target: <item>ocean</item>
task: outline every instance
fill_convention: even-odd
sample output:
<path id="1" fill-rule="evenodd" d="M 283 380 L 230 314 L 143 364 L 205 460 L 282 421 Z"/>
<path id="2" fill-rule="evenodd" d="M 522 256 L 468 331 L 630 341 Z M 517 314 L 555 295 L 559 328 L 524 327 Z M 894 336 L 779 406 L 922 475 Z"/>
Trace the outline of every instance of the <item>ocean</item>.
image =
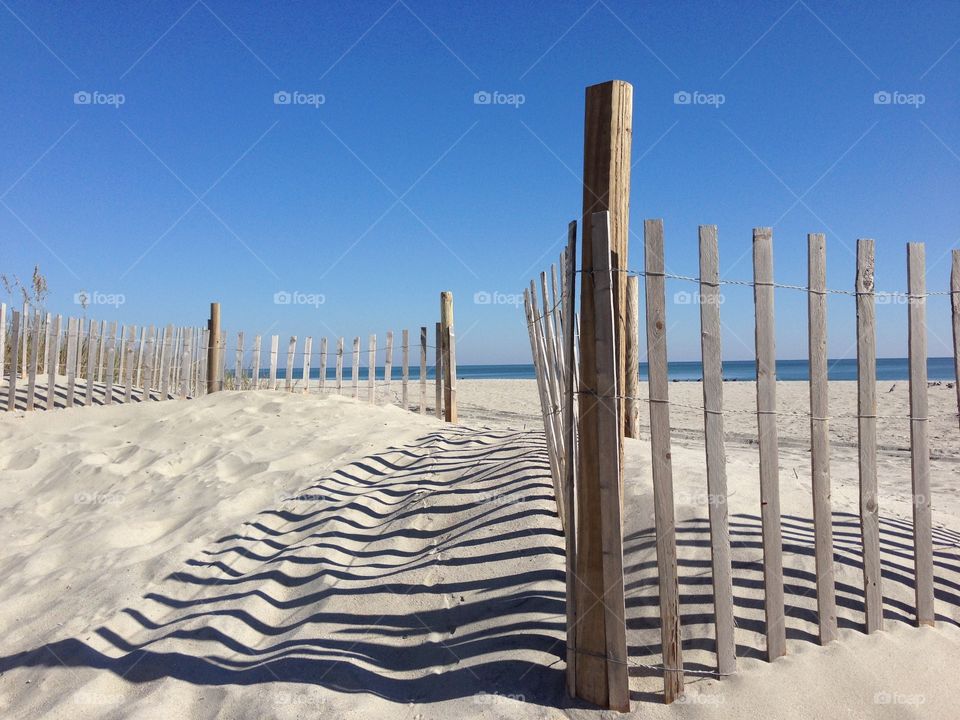
<path id="1" fill-rule="evenodd" d="M 533 364 L 508 364 L 504 365 L 458 365 L 457 376 L 462 379 L 535 379 Z M 877 379 L 883 381 L 907 380 L 909 376 L 908 360 L 904 358 L 877 358 Z M 809 379 L 809 368 L 807 360 L 777 360 L 777 379 L 785 381 L 805 381 Z M 671 381 L 698 381 L 702 379 L 702 364 L 697 361 L 669 362 L 668 371 Z M 928 381 L 955 381 L 953 359 L 946 357 L 935 357 L 927 360 Z M 755 362 L 742 360 L 723 362 L 723 375 L 725 380 L 749 381 L 755 379 Z M 855 358 L 829 360 L 829 380 L 857 380 L 857 363 Z M 392 380 L 402 380 L 401 367 L 393 366 L 391 370 Z M 410 380 L 419 380 L 419 366 L 410 368 Z M 350 384 L 350 368 L 344 367 L 343 375 L 345 386 Z M 642 381 L 647 379 L 647 363 L 641 363 L 640 374 Z M 319 368 L 311 368 L 310 378 L 319 380 Z M 302 368 L 294 368 L 293 377 L 302 380 Z M 367 377 L 367 367 L 360 367 L 360 379 L 365 381 Z M 335 368 L 327 368 L 327 379 L 335 379 Z M 427 379 L 434 379 L 434 367 L 427 367 Z M 269 377 L 269 371 L 265 368 L 259 373 L 262 378 Z M 278 378 L 285 379 L 285 371 L 278 368 Z M 377 377 L 383 377 L 383 367 L 377 367 Z"/>

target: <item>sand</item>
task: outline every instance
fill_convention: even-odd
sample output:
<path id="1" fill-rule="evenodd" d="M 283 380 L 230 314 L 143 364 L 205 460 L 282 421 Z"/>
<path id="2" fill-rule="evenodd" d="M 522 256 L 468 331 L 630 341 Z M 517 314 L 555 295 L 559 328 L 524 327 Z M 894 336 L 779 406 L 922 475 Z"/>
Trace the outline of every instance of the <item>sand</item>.
<path id="1" fill-rule="evenodd" d="M 431 417 L 339 398 L 269 392 L 225 393 L 189 401 L 0 414 L 0 511 L 3 545 L 0 551 L 0 716 L 16 718 L 295 718 L 604 717 L 563 695 L 564 559 L 533 381 L 461 381 L 461 427 L 447 426 Z M 840 641 L 824 648 L 817 645 L 812 540 L 806 384 L 781 382 L 777 391 L 784 411 L 781 455 L 789 656 L 770 665 L 764 659 L 754 403 L 750 382 L 725 385 L 739 675 L 721 680 L 689 674 L 685 701 L 669 707 L 660 704 L 659 635 L 649 465 L 645 440 L 627 441 L 626 579 L 633 713 L 645 717 L 952 718 L 960 682 L 954 669 L 960 649 L 960 446 L 953 389 L 930 387 L 938 627 L 912 628 L 908 434 L 905 420 L 880 422 L 880 478 L 886 631 L 865 637 L 857 539 L 857 467 L 854 383 L 831 383 L 831 425 Z M 705 672 L 713 665 L 705 473 L 699 411 L 677 407 L 672 413 L 685 666 Z M 906 382 L 881 386 L 880 414 L 905 414 Z M 699 383 L 671 384 L 672 400 L 694 407 L 701 402 Z"/>

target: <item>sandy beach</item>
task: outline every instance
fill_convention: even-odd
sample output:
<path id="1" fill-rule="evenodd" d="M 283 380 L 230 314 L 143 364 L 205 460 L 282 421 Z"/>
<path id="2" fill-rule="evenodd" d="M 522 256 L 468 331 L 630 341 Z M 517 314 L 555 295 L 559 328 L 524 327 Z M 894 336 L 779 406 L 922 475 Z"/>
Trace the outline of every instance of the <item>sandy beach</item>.
<path id="1" fill-rule="evenodd" d="M 0 469 L 3 479 L 0 621 L 5 643 L 0 662 L 0 711 L 5 717 L 134 718 L 204 717 L 602 717 L 563 693 L 564 554 L 533 381 L 461 381 L 459 427 L 390 406 L 372 406 L 344 398 L 274 392 L 227 392 L 192 400 L 0 415 Z M 672 414 L 682 617 L 688 695 L 673 706 L 662 705 L 655 555 L 648 445 L 644 439 L 627 441 L 625 560 L 633 713 L 645 717 L 950 717 L 959 685 L 951 669 L 960 651 L 960 458 L 953 390 L 944 385 L 930 387 L 937 628 L 911 628 L 910 487 L 907 422 L 891 419 L 881 422 L 880 480 L 886 632 L 865 637 L 858 543 L 856 438 L 855 383 L 830 383 L 835 550 L 841 643 L 817 645 L 809 463 L 806 383 L 779 383 L 782 418 L 781 480 L 786 578 L 788 657 L 771 664 L 764 659 L 759 500 L 752 383 L 726 384 L 726 425 L 739 675 L 718 681 L 708 672 L 714 663 L 706 489 L 700 412 L 677 407 Z M 881 387 L 880 414 L 905 414 L 907 383 Z M 699 383 L 674 383 L 670 399 L 692 407 L 701 403 Z"/>

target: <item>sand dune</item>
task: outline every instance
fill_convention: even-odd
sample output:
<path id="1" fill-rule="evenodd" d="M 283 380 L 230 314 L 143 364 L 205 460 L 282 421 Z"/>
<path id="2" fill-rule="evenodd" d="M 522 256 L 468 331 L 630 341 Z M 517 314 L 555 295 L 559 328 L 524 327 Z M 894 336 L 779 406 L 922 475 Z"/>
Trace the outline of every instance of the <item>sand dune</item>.
<path id="1" fill-rule="evenodd" d="M 461 385 L 463 427 L 449 427 L 429 417 L 337 398 L 267 392 L 225 393 L 196 400 L 0 416 L 3 540 L 0 597 L 0 712 L 9 717 L 394 717 L 398 718 L 600 716 L 563 693 L 564 596 L 563 549 L 532 381 L 479 381 Z M 864 637 L 859 565 L 855 449 L 837 447 L 833 467 L 840 643 L 817 646 L 809 462 L 801 437 L 787 435 L 781 458 L 789 657 L 769 665 L 764 654 L 756 449 L 735 435 L 749 432 L 732 420 L 728 453 L 739 676 L 713 680 L 711 592 L 703 451 L 692 420 L 679 415 L 674 454 L 687 698 L 669 708 L 660 704 L 659 635 L 651 486 L 645 441 L 628 441 L 625 563 L 632 694 L 636 714 L 646 717 L 950 717 L 958 684 L 952 669 L 960 650 L 960 566 L 956 446 L 940 442 L 934 468 L 937 629 L 911 628 L 912 571 L 908 460 L 891 439 L 882 457 L 881 502 L 886 633 Z"/>

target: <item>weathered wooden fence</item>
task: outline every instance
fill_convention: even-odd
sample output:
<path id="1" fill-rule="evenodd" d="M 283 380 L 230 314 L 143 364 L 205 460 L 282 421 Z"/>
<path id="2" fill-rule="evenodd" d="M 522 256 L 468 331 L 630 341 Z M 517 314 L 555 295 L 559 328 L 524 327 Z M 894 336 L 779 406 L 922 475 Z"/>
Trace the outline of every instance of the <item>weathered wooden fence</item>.
<path id="1" fill-rule="evenodd" d="M 877 479 L 876 303 L 902 303 L 907 309 L 910 401 L 909 416 L 913 514 L 914 614 L 917 625 L 932 625 L 935 619 L 927 392 L 926 303 L 931 295 L 951 295 L 955 366 L 960 377 L 960 250 L 953 251 L 950 291 L 927 292 L 923 243 L 907 244 L 907 292 L 882 293 L 874 288 L 874 241 L 859 239 L 855 281 L 849 289 L 826 288 L 826 243 L 823 234 L 808 235 L 808 284 L 799 286 L 774 282 L 772 229 L 753 230 L 753 280 L 720 279 L 717 227 L 699 227 L 699 277 L 677 275 L 665 271 L 663 222 L 657 219 L 644 222 L 644 270 L 621 272 L 644 280 L 649 388 L 645 398 L 635 391 L 640 376 L 628 348 L 637 338 L 626 338 L 628 371 L 625 382 L 618 381 L 615 314 L 617 288 L 610 235 L 610 213 L 605 211 L 591 216 L 592 242 L 585 245 L 582 269 L 575 269 L 576 225 L 571 222 L 569 242 L 560 259 L 562 279 L 558 284 L 556 266 L 540 276 L 539 294 L 534 282 L 525 294 L 528 328 L 559 514 L 567 537 L 567 680 L 570 693 L 581 698 L 580 685 L 591 680 L 577 669 L 586 654 L 578 646 L 578 594 L 586 592 L 577 544 L 585 537 L 601 544 L 600 566 L 586 568 L 601 575 L 606 653 L 600 658 L 608 708 L 629 708 L 628 657 L 624 616 L 621 470 L 621 402 L 648 404 L 665 701 L 681 696 L 684 684 L 674 516 L 665 288 L 666 279 L 692 282 L 699 292 L 705 457 L 710 529 L 717 676 L 722 677 L 737 672 L 723 423 L 720 288 L 727 284 L 750 287 L 754 293 L 757 409 L 766 645 L 769 661 L 786 654 L 783 557 L 779 491 L 774 294 L 776 288 L 806 293 L 808 301 L 812 499 L 819 639 L 823 645 L 838 639 L 832 529 L 826 312 L 829 295 L 845 295 L 856 299 L 860 517 L 866 633 L 872 633 L 883 626 Z M 588 303 L 575 310 L 576 276 L 592 275 L 594 343 L 585 345 L 577 330 Z M 580 468 L 591 464 L 599 480 L 600 516 L 590 514 L 575 500 L 582 495 Z M 582 421 L 593 415 L 596 443 L 584 443 Z M 590 355 L 591 377 L 577 377 Z M 625 312 L 628 328 L 632 298 L 628 291 Z M 598 530 L 594 539 L 583 531 L 590 523 Z"/>
<path id="2" fill-rule="evenodd" d="M 443 321 L 436 324 L 437 345 L 428 344 L 428 327 L 422 326 L 416 339 L 405 328 L 397 335 L 389 330 L 379 343 L 375 334 L 370 334 L 367 351 L 361 363 L 361 337 L 354 337 L 352 359 L 345 357 L 345 338 L 321 338 L 289 336 L 284 356 L 280 354 L 280 337 L 221 330 L 213 343 L 209 327 L 126 327 L 114 322 L 55 316 L 27 307 L 9 312 L 6 304 L 0 304 L 0 376 L 6 380 L 4 409 L 34 410 L 122 402 L 194 398 L 222 388 L 233 390 L 284 390 L 290 392 L 339 394 L 361 399 L 361 379 L 367 402 L 395 404 L 425 414 L 428 409 L 449 422 L 456 422 L 456 366 L 452 295 L 444 292 L 441 303 Z M 435 402 L 428 404 L 427 386 L 430 380 L 436 385 Z M 428 367 L 428 350 L 436 349 L 436 362 Z M 419 361 L 411 373 L 410 359 L 419 355 Z"/>

